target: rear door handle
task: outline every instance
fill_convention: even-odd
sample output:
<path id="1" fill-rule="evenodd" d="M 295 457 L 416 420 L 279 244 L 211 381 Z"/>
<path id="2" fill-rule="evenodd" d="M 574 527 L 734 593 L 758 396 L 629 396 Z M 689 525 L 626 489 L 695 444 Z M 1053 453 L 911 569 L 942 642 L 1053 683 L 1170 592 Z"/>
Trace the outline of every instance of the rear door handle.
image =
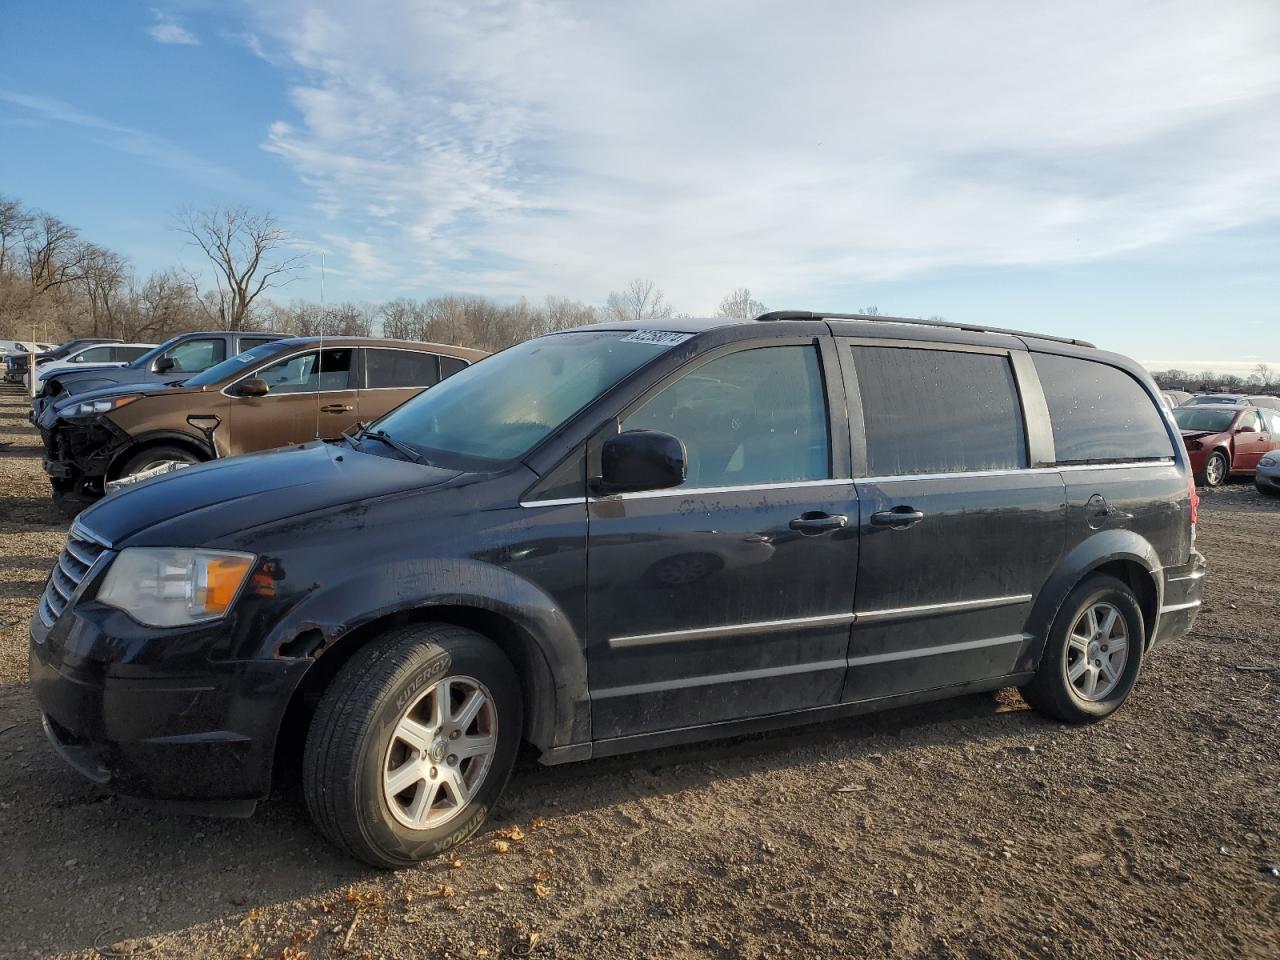
<path id="1" fill-rule="evenodd" d="M 834 515 L 817 512 L 806 513 L 790 521 L 789 528 L 805 535 L 814 536 L 845 527 L 848 521 L 846 515 Z"/>
<path id="2" fill-rule="evenodd" d="M 350 412 L 354 409 L 353 405 L 345 404 L 335 404 L 324 405 L 320 408 L 322 412 L 334 414 Z"/>
<path id="3" fill-rule="evenodd" d="M 923 520 L 925 516 L 923 512 L 914 509 L 908 506 L 900 506 L 887 511 L 881 511 L 871 514 L 870 521 L 872 525 L 897 529 L 905 529 Z"/>

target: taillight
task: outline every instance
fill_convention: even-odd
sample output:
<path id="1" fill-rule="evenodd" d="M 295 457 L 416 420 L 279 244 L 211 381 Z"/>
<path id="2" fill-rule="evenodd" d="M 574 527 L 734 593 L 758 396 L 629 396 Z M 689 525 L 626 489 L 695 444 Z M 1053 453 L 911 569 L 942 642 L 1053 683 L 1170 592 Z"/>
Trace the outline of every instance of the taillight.
<path id="1" fill-rule="evenodd" d="M 1188 473 L 1188 486 L 1190 501 L 1190 520 L 1193 530 L 1198 521 L 1198 508 L 1200 503 L 1200 499 L 1195 484 L 1195 480 L 1193 475 Z"/>

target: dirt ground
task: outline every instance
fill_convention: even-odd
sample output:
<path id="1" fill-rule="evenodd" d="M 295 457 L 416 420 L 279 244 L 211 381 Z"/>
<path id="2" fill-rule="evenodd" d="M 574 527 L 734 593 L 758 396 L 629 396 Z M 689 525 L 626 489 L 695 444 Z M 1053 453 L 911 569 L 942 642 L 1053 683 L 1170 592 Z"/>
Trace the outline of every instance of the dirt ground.
<path id="1" fill-rule="evenodd" d="M 0 957 L 417 957 L 770 958 L 780 957 L 1101 958 L 1280 957 L 1280 880 L 1269 868 L 1280 859 L 1280 507 L 1243 482 L 1204 496 L 1200 543 L 1210 565 L 1205 608 L 1191 637 L 1157 649 L 1127 707 L 1097 727 L 1071 728 L 1036 717 L 1012 690 L 775 734 L 555 768 L 523 759 L 493 821 L 455 854 L 417 869 L 380 874 L 335 854 L 313 830 L 294 784 L 283 784 L 251 820 L 206 820 L 159 813 L 101 794 L 63 767 L 46 746 L 26 679 L 27 624 L 67 526 L 49 504 L 35 432 L 26 425 L 23 396 L 0 393 L 0 517 Z"/>

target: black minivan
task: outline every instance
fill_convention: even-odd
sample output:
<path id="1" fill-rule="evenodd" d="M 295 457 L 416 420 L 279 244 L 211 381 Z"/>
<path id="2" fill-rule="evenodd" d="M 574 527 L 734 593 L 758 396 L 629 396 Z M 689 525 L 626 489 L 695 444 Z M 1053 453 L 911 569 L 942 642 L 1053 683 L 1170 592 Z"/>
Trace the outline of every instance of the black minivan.
<path id="1" fill-rule="evenodd" d="M 551 764 L 839 716 L 1011 685 L 1037 710 L 1071 723 L 1106 717 L 1128 697 L 1151 647 L 1188 631 L 1200 603 L 1204 561 L 1195 548 L 1196 496 L 1184 449 L 1151 380 L 1137 364 L 1078 341 L 902 319 L 786 311 L 749 320 L 670 320 L 579 328 L 527 341 L 474 365 L 337 443 L 319 442 L 199 465 L 122 490 L 80 514 L 32 620 L 31 676 L 50 742 L 70 765 L 108 789 L 215 813 L 248 814 L 268 792 L 277 765 L 300 755 L 307 803 L 321 831 L 347 851 L 377 866 L 409 865 L 467 838 L 499 799 L 522 741 Z"/>

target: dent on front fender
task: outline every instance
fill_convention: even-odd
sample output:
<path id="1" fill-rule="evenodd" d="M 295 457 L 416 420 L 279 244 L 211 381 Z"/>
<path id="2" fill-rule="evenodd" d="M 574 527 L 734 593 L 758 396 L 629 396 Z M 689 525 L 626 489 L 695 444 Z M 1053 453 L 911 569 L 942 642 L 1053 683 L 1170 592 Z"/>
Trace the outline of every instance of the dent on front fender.
<path id="1" fill-rule="evenodd" d="M 590 737 L 587 674 L 584 646 L 570 617 L 553 597 L 533 583 L 500 566 L 474 559 L 413 559 L 356 569 L 354 577 L 334 583 L 312 583 L 270 630 L 262 645 L 261 656 L 278 656 L 302 634 L 319 635 L 320 641 L 308 654 L 318 661 L 339 646 L 344 638 L 386 618 L 441 607 L 469 608 L 502 617 L 529 637 L 543 657 L 554 688 L 554 715 L 549 746 L 588 741 Z"/>

